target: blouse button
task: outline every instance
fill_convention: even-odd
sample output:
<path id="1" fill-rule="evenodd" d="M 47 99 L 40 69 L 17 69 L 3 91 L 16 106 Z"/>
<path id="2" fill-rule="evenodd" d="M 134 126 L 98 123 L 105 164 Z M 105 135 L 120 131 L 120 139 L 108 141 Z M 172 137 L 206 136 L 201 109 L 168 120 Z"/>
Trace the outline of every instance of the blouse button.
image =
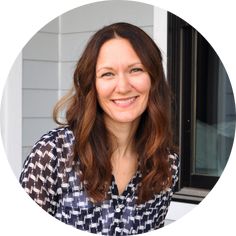
<path id="1" fill-rule="evenodd" d="M 115 229 L 116 232 L 121 232 L 121 229 L 117 226 Z"/>
<path id="2" fill-rule="evenodd" d="M 117 206 L 115 210 L 117 212 L 121 212 L 121 210 L 124 206 L 125 205 L 121 204 Z"/>
<path id="3" fill-rule="evenodd" d="M 127 198 L 126 202 L 127 200 L 127 202 L 131 202 L 131 198 Z"/>
<path id="4" fill-rule="evenodd" d="M 116 209 L 116 212 L 120 212 L 121 210 L 118 206 Z"/>

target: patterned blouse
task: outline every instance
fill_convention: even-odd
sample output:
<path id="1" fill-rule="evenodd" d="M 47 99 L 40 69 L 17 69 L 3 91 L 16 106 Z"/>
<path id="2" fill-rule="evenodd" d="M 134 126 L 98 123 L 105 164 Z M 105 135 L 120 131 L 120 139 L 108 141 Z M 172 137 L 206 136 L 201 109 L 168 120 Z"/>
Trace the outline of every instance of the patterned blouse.
<path id="1" fill-rule="evenodd" d="M 171 164 L 173 179 L 173 183 L 172 187 L 155 195 L 145 203 L 137 205 L 136 202 L 137 197 L 135 193 L 141 177 L 139 169 L 129 183 L 123 193 L 119 196 L 117 185 L 113 176 L 109 190 L 109 194 L 110 198 L 99 204 L 92 202 L 88 197 L 78 176 L 72 168 L 65 167 L 66 162 L 71 154 L 73 145 L 75 139 L 72 131 L 68 127 L 55 129 L 44 135 L 34 146 L 31 153 L 26 160 L 20 178 L 20 182 L 22 186 L 32 199 L 46 211 L 64 223 L 71 225 L 79 229 L 98 234 L 109 235 L 127 235 L 144 233 L 164 226 L 164 221 L 178 177 L 177 176 L 179 164 L 179 160 L 176 154 L 169 155 L 169 159 Z"/>

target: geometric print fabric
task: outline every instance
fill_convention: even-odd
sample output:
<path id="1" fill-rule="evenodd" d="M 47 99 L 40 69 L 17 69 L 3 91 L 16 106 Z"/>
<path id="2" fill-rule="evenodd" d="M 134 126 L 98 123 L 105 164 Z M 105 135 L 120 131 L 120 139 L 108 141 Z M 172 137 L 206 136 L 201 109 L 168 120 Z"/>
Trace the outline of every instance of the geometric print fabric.
<path id="1" fill-rule="evenodd" d="M 175 154 L 170 154 L 169 159 L 172 170 L 172 186 L 156 195 L 145 203 L 137 205 L 136 202 L 137 196 L 135 195 L 141 176 L 139 169 L 130 181 L 123 193 L 119 195 L 114 176 L 112 176 L 112 181 L 110 185 L 108 195 L 110 198 L 98 204 L 91 201 L 87 196 L 79 177 L 72 168 L 65 166 L 73 150 L 74 136 L 72 131 L 67 127 L 54 129 L 43 136 L 34 146 L 30 154 L 26 159 L 20 178 L 20 182 L 22 186 L 32 199 L 47 212 L 59 220 L 78 229 L 87 231 L 93 233 L 105 235 L 131 235 L 144 233 L 164 226 L 164 222 L 173 193 L 174 188 L 178 179 L 179 157 Z"/>

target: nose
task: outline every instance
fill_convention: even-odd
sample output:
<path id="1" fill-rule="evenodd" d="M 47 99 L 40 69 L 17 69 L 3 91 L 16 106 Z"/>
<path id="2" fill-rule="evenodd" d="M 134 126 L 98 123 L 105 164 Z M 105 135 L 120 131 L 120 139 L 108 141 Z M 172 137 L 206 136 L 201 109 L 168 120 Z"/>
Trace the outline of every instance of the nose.
<path id="1" fill-rule="evenodd" d="M 122 93 L 126 93 L 130 91 L 131 89 L 131 85 L 129 79 L 127 75 L 124 74 L 126 73 L 121 73 L 117 76 L 116 91 L 117 92 Z"/>

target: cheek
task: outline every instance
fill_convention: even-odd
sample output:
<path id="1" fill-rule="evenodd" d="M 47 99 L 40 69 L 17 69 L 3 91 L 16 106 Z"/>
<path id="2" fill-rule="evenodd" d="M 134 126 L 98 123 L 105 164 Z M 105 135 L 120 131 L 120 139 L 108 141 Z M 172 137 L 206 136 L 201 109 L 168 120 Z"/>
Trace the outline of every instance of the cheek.
<path id="1" fill-rule="evenodd" d="M 109 82 L 101 81 L 97 80 L 99 81 L 96 81 L 96 88 L 98 99 L 101 100 L 106 98 L 110 98 L 108 97 L 112 94 L 113 88 L 113 83 Z"/>
<path id="2" fill-rule="evenodd" d="M 139 91 L 141 93 L 145 94 L 149 94 L 149 93 L 151 86 L 151 80 L 149 76 L 148 76 L 146 77 L 145 77 L 134 80 L 133 84 L 133 88 L 134 86 L 138 92 Z"/>

